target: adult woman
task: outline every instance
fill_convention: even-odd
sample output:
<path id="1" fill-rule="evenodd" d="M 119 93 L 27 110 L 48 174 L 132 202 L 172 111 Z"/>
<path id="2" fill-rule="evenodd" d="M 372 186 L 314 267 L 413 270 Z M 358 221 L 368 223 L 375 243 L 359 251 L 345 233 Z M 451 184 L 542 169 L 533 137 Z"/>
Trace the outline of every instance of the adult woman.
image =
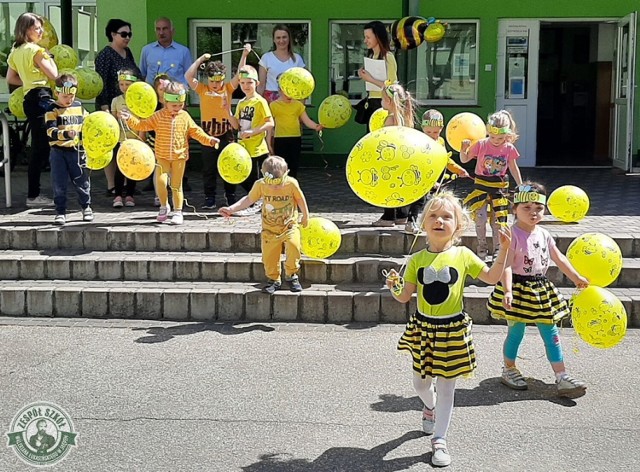
<path id="1" fill-rule="evenodd" d="M 46 50 L 37 44 L 42 38 L 44 19 L 33 13 L 23 13 L 16 21 L 14 46 L 8 58 L 7 82 L 12 85 L 22 85 L 25 93 L 24 104 L 24 111 L 31 127 L 32 147 L 28 163 L 28 190 L 26 203 L 28 207 L 49 206 L 53 204 L 52 200 L 40 195 L 40 175 L 43 164 L 49 157 L 49 142 L 46 132 L 44 116 L 46 109 L 52 102 L 52 93 L 47 81 L 56 79 L 58 72 L 56 64 Z"/>
<path id="2" fill-rule="evenodd" d="M 358 72 L 359 77 L 366 82 L 376 85 L 381 90 L 375 91 L 369 91 L 365 107 L 365 115 L 363 121 L 367 122 L 367 131 L 369 131 L 368 121 L 372 113 L 381 107 L 381 91 L 387 80 L 393 82 L 397 82 L 397 64 L 394 56 L 390 50 L 390 42 L 389 35 L 385 26 L 381 21 L 373 21 L 366 24 L 364 28 L 364 43 L 368 50 L 367 57 L 374 59 L 384 60 L 386 68 L 386 77 L 374 77 L 365 68 L 361 68 Z"/>
<path id="3" fill-rule="evenodd" d="M 272 34 L 273 40 L 273 45 L 272 50 L 264 54 L 259 63 L 259 84 L 257 88 L 258 93 L 264 97 L 269 103 L 277 99 L 279 88 L 277 78 L 281 74 L 293 67 L 305 67 L 305 63 L 301 56 L 293 52 L 290 29 L 285 25 L 279 24 L 274 27 Z"/>
<path id="4" fill-rule="evenodd" d="M 137 76 L 142 76 L 136 64 L 131 51 L 128 46 L 132 37 L 131 24 L 121 19 L 110 19 L 106 26 L 105 31 L 109 43 L 97 55 L 95 61 L 95 70 L 102 78 L 104 86 L 102 91 L 96 99 L 96 107 L 100 110 L 109 111 L 113 99 L 120 94 L 117 71 L 127 69 L 135 71 Z M 115 188 L 115 159 L 105 169 L 108 193 L 112 194 Z"/>

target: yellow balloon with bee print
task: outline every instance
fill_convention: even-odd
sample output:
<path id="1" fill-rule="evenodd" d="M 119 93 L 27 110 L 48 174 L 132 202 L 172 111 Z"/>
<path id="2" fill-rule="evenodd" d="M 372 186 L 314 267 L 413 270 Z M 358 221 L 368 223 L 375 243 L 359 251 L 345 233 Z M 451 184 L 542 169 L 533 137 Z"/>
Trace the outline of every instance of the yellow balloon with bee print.
<path id="1" fill-rule="evenodd" d="M 55 29 L 51 23 L 48 18 L 43 18 L 43 22 L 42 26 L 43 32 L 42 36 L 38 44 L 48 50 L 50 50 L 59 43 L 58 35 Z"/>
<path id="2" fill-rule="evenodd" d="M 250 174 L 252 166 L 251 157 L 245 148 L 240 143 L 230 143 L 220 153 L 217 164 L 218 171 L 223 180 L 231 184 L 239 184 L 245 181 Z"/>
<path id="3" fill-rule="evenodd" d="M 97 111 L 90 114 L 83 120 L 82 131 L 83 146 L 87 152 L 94 156 L 101 156 L 112 150 L 118 142 L 120 134 L 120 129 L 117 120 L 110 113 L 103 111 Z"/>
<path id="4" fill-rule="evenodd" d="M 301 235 L 301 252 L 308 257 L 321 259 L 330 257 L 338 250 L 341 244 L 341 234 L 339 228 L 331 221 L 325 218 L 319 217 L 310 218 L 306 227 L 301 227 L 300 231 Z"/>
<path id="5" fill-rule="evenodd" d="M 349 154 L 346 165 L 347 180 L 354 193 L 369 204 L 385 208 L 397 208 L 413 203 L 428 193 L 444 170 L 447 163 L 447 152 L 444 147 L 423 133 L 411 128 L 398 126 L 381 128 L 366 135 L 358 141 Z"/>
<path id="6" fill-rule="evenodd" d="M 112 160 L 113 156 L 113 151 L 108 151 L 101 154 L 94 154 L 87 151 L 86 167 L 91 170 L 100 170 L 108 166 Z"/>
<path id="7" fill-rule="evenodd" d="M 117 163 L 118 167 L 122 173 L 127 179 L 139 181 L 147 178 L 153 173 L 156 164 L 154 152 L 147 144 L 137 139 L 126 139 L 120 146 L 117 155 Z"/>
<path id="8" fill-rule="evenodd" d="M 281 74 L 278 80 L 279 86 L 287 97 L 297 100 L 303 100 L 309 97 L 313 93 L 315 86 L 315 81 L 313 75 L 307 70 L 301 67 L 294 67 Z"/>
<path id="9" fill-rule="evenodd" d="M 369 123 L 369 128 L 371 132 L 381 129 L 384 125 L 388 116 L 389 112 L 383 108 L 380 108 L 373 112 L 370 118 Z"/>

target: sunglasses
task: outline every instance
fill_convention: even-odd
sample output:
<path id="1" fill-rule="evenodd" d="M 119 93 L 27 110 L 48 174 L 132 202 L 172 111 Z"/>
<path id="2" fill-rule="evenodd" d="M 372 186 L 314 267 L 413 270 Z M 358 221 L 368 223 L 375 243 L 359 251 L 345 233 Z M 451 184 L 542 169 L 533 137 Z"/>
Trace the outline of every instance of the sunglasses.
<path id="1" fill-rule="evenodd" d="M 122 31 L 124 32 L 117 32 L 115 33 L 119 35 L 123 38 L 132 37 L 133 33 L 131 32 L 126 32 Z"/>

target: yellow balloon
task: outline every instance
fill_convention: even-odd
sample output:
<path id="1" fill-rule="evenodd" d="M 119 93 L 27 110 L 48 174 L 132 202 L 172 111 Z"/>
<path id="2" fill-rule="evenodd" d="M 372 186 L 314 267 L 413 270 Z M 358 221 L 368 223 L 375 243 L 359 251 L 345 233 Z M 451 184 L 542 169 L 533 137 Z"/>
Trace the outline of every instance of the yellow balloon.
<path id="1" fill-rule="evenodd" d="M 303 100 L 309 97 L 312 93 L 315 87 L 315 81 L 313 75 L 307 70 L 301 67 L 294 67 L 281 74 L 279 80 L 279 85 L 286 96 L 298 100 Z"/>
<path id="2" fill-rule="evenodd" d="M 589 286 L 572 298 L 572 323 L 577 333 L 581 339 L 592 346 L 603 349 L 611 348 L 619 343 L 625 336 L 627 325 L 627 314 L 623 304 L 617 297 L 604 288 Z"/>
<path id="3" fill-rule="evenodd" d="M 383 127 L 388 116 L 388 111 L 383 108 L 379 108 L 373 112 L 370 118 L 369 124 L 370 132 L 375 131 Z"/>
<path id="4" fill-rule="evenodd" d="M 486 137 L 486 126 L 483 120 L 478 116 L 472 113 L 464 112 L 456 115 L 449 121 L 446 127 L 446 139 L 451 148 L 459 152 L 461 148 L 462 141 L 468 139 L 473 143 Z"/>
<path id="5" fill-rule="evenodd" d="M 137 116 L 144 119 L 150 117 L 156 110 L 157 104 L 158 102 L 156 93 L 151 85 L 145 82 L 139 81 L 130 85 L 125 95 L 125 101 L 127 106 L 132 113 Z"/>
<path id="6" fill-rule="evenodd" d="M 77 97 L 82 100 L 88 100 L 96 98 L 101 92 L 103 88 L 103 82 L 101 76 L 96 72 L 94 70 L 81 67 L 75 69 L 74 75 L 76 76 L 78 83 Z"/>
<path id="7" fill-rule="evenodd" d="M 444 147 L 423 133 L 408 127 L 393 126 L 383 128 L 366 135 L 358 141 L 349 154 L 346 165 L 347 180 L 353 191 L 363 200 L 373 205 L 388 208 L 395 208 L 407 205 L 426 195 L 436 182 L 446 166 L 448 153 Z"/>
<path id="8" fill-rule="evenodd" d="M 326 128 L 338 128 L 346 124 L 350 119 L 352 111 L 352 107 L 350 101 L 342 95 L 331 95 L 323 100 L 319 108 L 318 117 L 319 123 L 323 125 Z"/>
<path id="9" fill-rule="evenodd" d="M 100 170 L 104 168 L 109 165 L 112 160 L 113 156 L 113 152 L 109 151 L 101 155 L 94 155 L 87 153 L 87 157 L 86 164 L 87 168 L 94 170 Z"/>
<path id="10" fill-rule="evenodd" d="M 444 25 L 439 21 L 435 21 L 437 22 L 431 24 L 427 27 L 425 31 L 424 38 L 426 41 L 431 43 L 440 41 L 444 37 L 446 30 Z"/>
<path id="11" fill-rule="evenodd" d="M 547 206 L 552 215 L 559 220 L 565 222 L 576 222 L 584 218 L 588 211 L 590 204 L 589 198 L 583 190 L 576 186 L 566 185 L 554 190 L 549 197 L 547 202 Z"/>
<path id="12" fill-rule="evenodd" d="M 84 119 L 82 130 L 83 147 L 90 153 L 95 156 L 101 156 L 112 150 L 119 141 L 120 131 L 117 120 L 110 113 L 103 111 L 97 111 L 92 113 Z"/>
<path id="13" fill-rule="evenodd" d="M 120 144 L 117 156 L 117 163 L 118 167 L 124 176 L 128 179 L 139 181 L 148 178 L 153 172 L 156 164 L 154 152 L 147 144 L 140 140 L 136 139 L 127 139 Z"/>
<path id="14" fill-rule="evenodd" d="M 341 244 L 341 234 L 339 228 L 331 221 L 325 218 L 319 217 L 314 217 L 309 219 L 307 227 L 301 227 L 301 252 L 309 257 L 321 259 L 330 257 L 338 250 Z"/>
<path id="15" fill-rule="evenodd" d="M 50 53 L 54 56 L 54 61 L 59 69 L 75 69 L 78 65 L 79 59 L 77 54 L 75 50 L 71 47 L 67 45 L 62 44 L 58 44 L 50 49 Z"/>
<path id="16" fill-rule="evenodd" d="M 245 148 L 241 145 L 237 143 L 230 143 L 221 152 L 219 156 L 217 165 L 218 171 L 223 180 L 232 184 L 238 184 L 244 182 L 250 174 L 252 166 L 251 157 Z"/>
<path id="17" fill-rule="evenodd" d="M 42 26 L 43 30 L 43 34 L 41 39 L 37 44 L 50 51 L 59 42 L 57 33 L 56 33 L 55 29 L 51 23 L 47 18 L 43 18 L 43 24 Z"/>
<path id="18" fill-rule="evenodd" d="M 11 93 L 9 98 L 8 105 L 11 112 L 14 116 L 20 119 L 26 119 L 26 115 L 24 111 L 24 104 L 23 106 L 24 98 L 24 90 L 22 86 L 20 86 Z"/>
<path id="19" fill-rule="evenodd" d="M 590 284 L 601 287 L 605 287 L 611 284 L 620 274 L 623 260 L 621 250 L 615 241 L 608 236 L 600 233 L 586 233 L 575 239 L 570 245 L 567 251 L 566 255 L 569 260 L 578 273 L 589 280 Z"/>

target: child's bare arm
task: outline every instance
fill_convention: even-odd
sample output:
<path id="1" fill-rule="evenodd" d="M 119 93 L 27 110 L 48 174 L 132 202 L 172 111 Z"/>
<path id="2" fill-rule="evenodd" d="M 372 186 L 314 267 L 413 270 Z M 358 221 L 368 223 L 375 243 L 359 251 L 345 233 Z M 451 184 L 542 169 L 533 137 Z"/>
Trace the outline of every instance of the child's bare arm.
<path id="1" fill-rule="evenodd" d="M 311 129 L 313 129 L 316 131 L 320 131 L 325 127 L 322 125 L 317 123 L 310 118 L 306 112 L 307 111 L 303 111 L 303 112 L 300 116 L 300 121 L 306 126 Z"/>
<path id="2" fill-rule="evenodd" d="M 482 281 L 488 284 L 493 285 L 499 281 L 503 275 L 504 270 L 507 263 L 507 258 L 511 241 L 511 230 L 506 227 L 500 228 L 500 248 L 497 256 L 491 268 L 484 267 L 478 277 Z"/>
<path id="3" fill-rule="evenodd" d="M 408 302 L 413 294 L 416 290 L 416 285 L 409 282 L 405 282 L 402 291 L 398 294 L 394 293 L 393 289 L 398 280 L 399 274 L 393 269 L 391 269 L 387 277 L 386 281 L 386 285 L 391 291 L 393 298 L 402 303 Z"/>
<path id="4" fill-rule="evenodd" d="M 550 247 L 550 256 L 552 260 L 558 267 L 564 275 L 565 275 L 579 288 L 585 288 L 589 283 L 588 279 L 582 276 L 578 273 L 563 253 L 554 245 Z"/>
<path id="5" fill-rule="evenodd" d="M 184 77 L 191 88 L 195 90 L 197 86 L 198 82 L 196 77 L 197 71 L 202 63 L 210 59 L 211 55 L 207 53 L 205 53 L 196 60 L 189 68 L 185 73 Z"/>
<path id="6" fill-rule="evenodd" d="M 250 44 L 245 44 L 242 53 L 241 57 L 239 61 L 237 71 L 233 78 L 230 81 L 230 82 L 234 89 L 238 87 L 239 83 L 239 71 L 245 67 L 247 61 L 247 57 L 250 53 L 252 49 Z"/>
<path id="7" fill-rule="evenodd" d="M 305 196 L 301 191 L 300 195 L 297 197 L 296 202 L 302 216 L 301 221 L 302 226 L 305 227 L 307 226 L 309 217 L 309 211 Z"/>
<path id="8" fill-rule="evenodd" d="M 230 206 L 222 207 L 219 209 L 219 213 L 223 216 L 228 217 L 237 212 L 247 208 L 255 202 L 247 195 L 242 198 L 237 202 Z"/>
<path id="9" fill-rule="evenodd" d="M 522 179 L 519 167 L 515 159 L 514 159 L 509 162 L 508 166 L 511 174 L 516 182 L 518 186 L 522 185 Z"/>
<path id="10" fill-rule="evenodd" d="M 469 161 L 473 158 L 467 154 L 471 143 L 470 140 L 463 140 L 461 144 L 460 155 L 460 159 L 462 163 L 470 162 Z"/>

